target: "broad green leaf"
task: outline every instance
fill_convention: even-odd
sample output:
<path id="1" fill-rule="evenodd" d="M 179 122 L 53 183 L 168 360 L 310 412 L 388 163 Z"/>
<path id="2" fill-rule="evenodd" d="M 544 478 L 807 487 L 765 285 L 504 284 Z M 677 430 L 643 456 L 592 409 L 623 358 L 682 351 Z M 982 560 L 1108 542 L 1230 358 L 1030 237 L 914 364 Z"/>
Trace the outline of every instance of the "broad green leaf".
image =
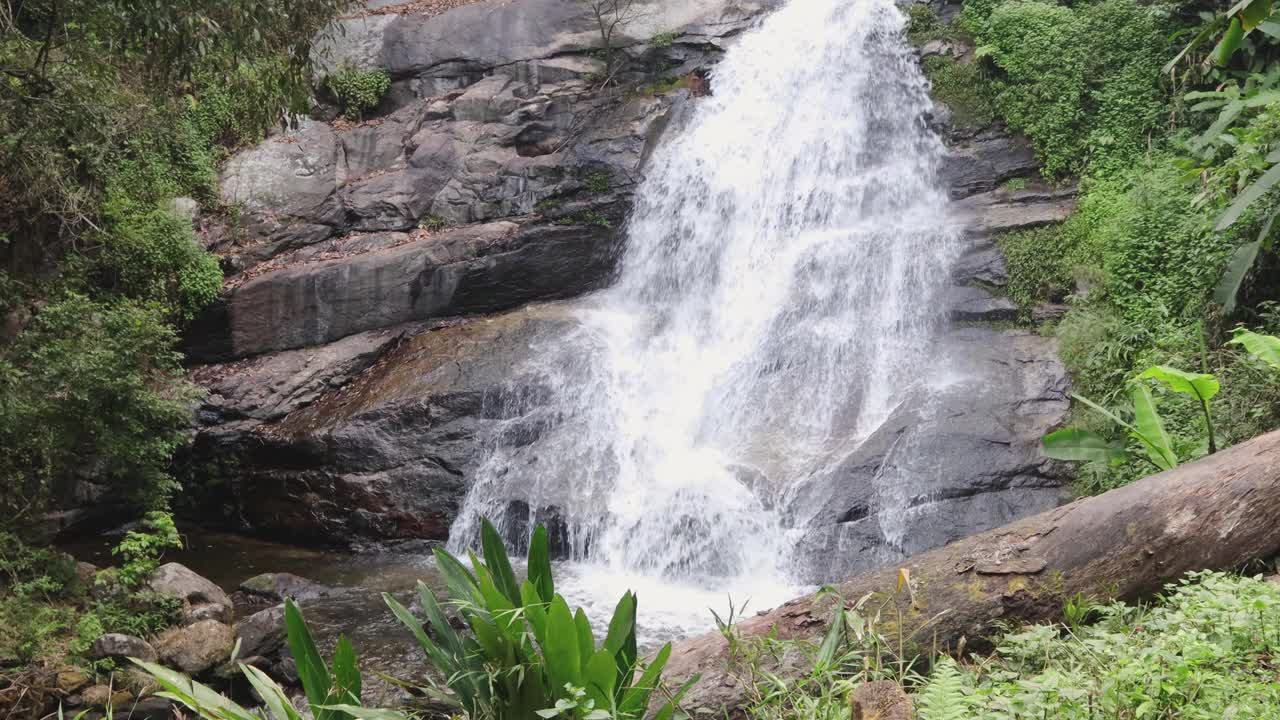
<path id="1" fill-rule="evenodd" d="M 1225 65 L 1229 62 L 1231 57 L 1239 47 L 1244 36 L 1244 30 L 1240 17 L 1232 17 L 1227 29 L 1214 52 L 1215 59 L 1219 65 Z"/>
<path id="2" fill-rule="evenodd" d="M 594 700 L 596 707 L 609 707 L 614 701 L 615 685 L 617 681 L 617 666 L 614 656 L 606 650 L 602 649 L 591 655 L 584 669 L 588 697 Z"/>
<path id="3" fill-rule="evenodd" d="M 504 543 L 499 533 L 487 518 L 482 518 L 481 541 L 486 566 L 492 575 L 497 589 L 502 592 L 513 606 L 521 603 L 519 587 Z"/>
<path id="4" fill-rule="evenodd" d="M 1270 20 L 1264 20 L 1258 24 L 1257 29 L 1270 37 L 1280 39 L 1280 23 Z"/>
<path id="5" fill-rule="evenodd" d="M 1076 394 L 1071 394 L 1072 398 L 1088 406 L 1103 415 L 1117 424 L 1133 432 L 1137 432 L 1137 429 L 1132 425 L 1126 422 L 1109 410 L 1083 396 Z"/>
<path id="6" fill-rule="evenodd" d="M 340 636 L 335 646 L 332 661 L 332 667 L 334 682 L 334 699 L 339 702 L 357 704 L 361 701 L 362 687 L 362 679 L 355 650 L 350 641 L 344 636 Z"/>
<path id="7" fill-rule="evenodd" d="M 443 649 L 455 657 L 461 653 L 462 644 L 449 620 L 438 602 L 434 593 L 426 583 L 418 581 L 418 593 L 425 617 L 437 641 Z"/>
<path id="8" fill-rule="evenodd" d="M 846 630 L 844 623 L 845 608 L 842 602 L 837 601 L 834 615 L 819 650 L 814 666 L 820 671 L 832 669 L 838 653 L 845 642 Z"/>
<path id="9" fill-rule="evenodd" d="M 1259 240 L 1242 245 L 1236 249 L 1229 261 L 1217 286 L 1214 291 L 1214 301 L 1223 307 L 1224 311 L 1229 314 L 1234 312 L 1240 288 L 1256 260 L 1262 244 Z M 1268 220 L 1268 226 L 1272 220 Z M 1271 217 L 1275 217 L 1274 212 Z"/>
<path id="10" fill-rule="evenodd" d="M 1175 392 L 1193 397 L 1203 402 L 1211 400 L 1220 390 L 1220 384 L 1212 374 L 1190 373 L 1166 366 L 1154 366 L 1139 375 L 1139 379 L 1153 379 L 1163 383 Z"/>
<path id="11" fill-rule="evenodd" d="M 671 644 L 667 643 L 658 652 L 651 663 L 646 667 L 639 680 L 625 692 L 622 700 L 619 704 L 619 710 L 624 714 L 638 715 L 642 713 L 647 709 L 651 693 L 656 689 L 661 678 L 661 674 L 670 656 L 671 650 Z"/>
<path id="12" fill-rule="evenodd" d="M 1264 174 L 1239 193 L 1233 202 L 1217 221 L 1215 227 L 1216 231 L 1222 231 L 1233 225 L 1249 207 L 1280 181 L 1280 163 L 1269 168 Z"/>
<path id="13" fill-rule="evenodd" d="M 684 695 L 701 679 L 701 674 L 697 673 L 692 676 L 678 688 L 676 692 L 672 694 L 668 702 L 663 705 L 655 715 L 654 720 L 671 720 L 675 711 Z"/>
<path id="14" fill-rule="evenodd" d="M 1168 470 L 1177 466 L 1177 459 L 1172 449 L 1171 441 L 1158 414 L 1150 389 L 1145 384 L 1134 384 L 1132 391 L 1135 409 L 1135 425 L 1137 429 L 1134 435 L 1144 447 L 1152 462 L 1162 470 Z"/>
<path id="15" fill-rule="evenodd" d="M 1271 15 L 1272 0 L 1253 0 L 1244 6 L 1239 15 L 1244 32 L 1247 33 L 1251 31 Z"/>
<path id="16" fill-rule="evenodd" d="M 636 635 L 636 596 L 628 590 L 620 599 L 611 618 L 603 647 L 614 656 L 618 676 L 617 689 L 621 700 L 621 691 L 633 678 L 638 653 Z"/>
<path id="17" fill-rule="evenodd" d="M 1086 430 L 1066 428 L 1047 434 L 1042 440 L 1044 454 L 1048 457 L 1061 460 L 1095 462 L 1111 465 L 1118 465 L 1128 459 L 1129 453 L 1123 446 L 1115 444 L 1098 434 Z"/>
<path id="18" fill-rule="evenodd" d="M 288 645 L 296 664 L 299 678 L 307 698 L 313 707 L 321 706 L 328 701 L 332 685 L 332 679 L 310 633 L 302 613 L 292 599 L 285 599 L 285 621 Z M 330 720 L 335 716 L 332 712 L 318 709 L 315 713 L 315 720 Z"/>
<path id="19" fill-rule="evenodd" d="M 530 545 L 528 557 L 528 578 L 534 585 L 543 603 L 549 603 L 554 596 L 554 584 L 552 574 L 548 536 L 545 526 L 540 524 L 535 529 L 530 541 Z"/>
<path id="20" fill-rule="evenodd" d="M 546 604 L 531 581 L 527 580 L 522 584 L 522 597 L 524 604 L 523 611 L 535 638 L 540 644 L 544 641 L 546 630 Z"/>
<path id="21" fill-rule="evenodd" d="M 460 561 L 442 548 L 436 548 L 434 552 L 439 570 L 444 578 L 450 594 L 454 601 L 467 602 L 477 605 L 483 605 L 483 598 L 480 593 L 475 575 Z"/>
<path id="22" fill-rule="evenodd" d="M 1275 369 L 1280 370 L 1280 338 L 1272 336 L 1258 334 L 1243 328 L 1239 328 L 1234 331 L 1233 339 L 1227 343 L 1242 346 L 1249 354 L 1263 361 Z"/>
<path id="23" fill-rule="evenodd" d="M 159 694 L 184 705 L 207 720 L 259 720 L 258 716 L 204 685 L 168 668 L 134 658 L 129 659 L 153 677 L 167 692 Z"/>
<path id="24" fill-rule="evenodd" d="M 549 606 L 547 621 L 547 633 L 541 644 L 546 667 L 552 683 L 552 689 L 555 694 L 561 694 L 566 683 L 581 688 L 581 668 L 580 649 L 577 630 L 572 613 L 563 597 L 558 594 Z"/>
<path id="25" fill-rule="evenodd" d="M 595 640 L 589 620 L 586 615 L 584 609 L 578 608 L 574 615 L 574 621 L 576 628 L 579 646 L 579 655 L 585 670 L 585 664 L 596 652 Z"/>
<path id="26" fill-rule="evenodd" d="M 1219 136 L 1227 130 L 1245 108 L 1245 103 L 1240 100 L 1235 100 L 1223 107 L 1215 121 L 1204 133 L 1189 144 L 1192 150 L 1197 151 L 1215 144 Z"/>
<path id="27" fill-rule="evenodd" d="M 301 715 L 278 684 L 259 669 L 245 664 L 240 664 L 240 670 L 253 687 L 268 709 L 271 718 L 275 720 L 301 720 Z"/>

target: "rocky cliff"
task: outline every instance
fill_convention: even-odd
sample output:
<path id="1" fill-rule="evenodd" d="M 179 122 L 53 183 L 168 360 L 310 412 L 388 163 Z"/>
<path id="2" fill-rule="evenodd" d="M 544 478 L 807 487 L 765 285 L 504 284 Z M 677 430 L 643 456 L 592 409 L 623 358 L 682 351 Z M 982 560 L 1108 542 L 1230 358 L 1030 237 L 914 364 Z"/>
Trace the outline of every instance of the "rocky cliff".
<path id="1" fill-rule="evenodd" d="M 577 0 L 490 0 L 428 13 L 387 11 L 343 20 L 326 60 L 388 69 L 393 88 L 371 119 L 360 122 L 310 120 L 232 158 L 220 182 L 225 201 L 241 209 L 235 224 L 208 223 L 203 234 L 230 272 L 221 300 L 190 332 L 191 375 L 209 390 L 186 467 L 190 493 L 209 520 L 297 540 L 394 543 L 443 540 L 487 444 L 528 442 L 546 421 L 535 411 L 550 392 L 523 363 L 541 338 L 564 329 L 571 298 L 608 282 L 634 188 L 650 151 L 714 83 L 705 79 L 726 45 L 778 0 L 656 2 L 622 31 L 623 68 L 606 88 L 593 20 Z M 972 244 L 955 271 L 949 305 L 954 327 L 938 345 L 937 377 L 966 377 L 903 400 L 897 413 L 879 431 L 802 488 L 827 509 L 806 521 L 811 576 L 822 579 L 933 546 L 1053 506 L 1063 497 L 1061 468 L 1038 457 L 1037 438 L 1066 414 L 1066 377 L 1051 340 L 1005 324 L 1019 315 L 998 290 L 1007 278 L 993 237 L 1003 231 L 1061 220 L 1071 208 L 1070 192 L 998 189 L 1003 181 L 1036 173 L 1030 148 L 998 127 L 962 131 L 948 126 L 942 108 L 934 119 L 952 149 L 944 172 L 959 211 L 968 213 Z"/>

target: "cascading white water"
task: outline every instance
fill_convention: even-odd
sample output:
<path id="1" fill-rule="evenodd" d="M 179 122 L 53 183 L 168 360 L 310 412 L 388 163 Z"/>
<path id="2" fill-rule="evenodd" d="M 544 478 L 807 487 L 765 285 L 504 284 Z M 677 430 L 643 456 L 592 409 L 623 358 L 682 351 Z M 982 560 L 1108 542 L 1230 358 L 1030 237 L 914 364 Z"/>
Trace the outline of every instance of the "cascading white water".
<path id="1" fill-rule="evenodd" d="M 588 602 L 588 586 L 613 599 L 621 592 L 610 579 L 632 586 L 667 583 L 661 593 L 641 591 L 647 616 L 668 601 L 667 633 L 707 626 L 706 599 L 677 593 L 673 587 L 701 588 L 722 602 L 726 591 L 752 595 L 756 609 L 788 594 L 791 536 L 804 513 L 786 509 L 789 489 L 850 449 L 879 423 L 915 379 L 938 319 L 936 295 L 944 289 L 958 243 L 936 175 L 943 147 L 924 123 L 931 101 L 914 57 L 900 36 L 904 18 L 891 0 L 792 0 L 739 39 L 713 73 L 714 96 L 699 100 L 690 120 L 655 152 L 639 190 L 616 285 L 574 305 L 572 327 L 534 348 L 529 368 L 553 394 L 537 421 L 542 430 L 532 442 L 496 442 L 453 530 L 454 548 L 473 542 L 479 516 L 518 529 L 543 508 L 555 508 L 578 566 L 568 571 Z"/>

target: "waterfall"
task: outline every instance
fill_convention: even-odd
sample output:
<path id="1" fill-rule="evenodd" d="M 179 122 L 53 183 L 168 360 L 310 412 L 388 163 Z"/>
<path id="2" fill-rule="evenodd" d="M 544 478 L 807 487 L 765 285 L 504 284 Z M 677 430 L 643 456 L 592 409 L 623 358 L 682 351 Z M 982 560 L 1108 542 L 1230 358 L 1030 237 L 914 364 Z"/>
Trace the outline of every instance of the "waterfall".
<path id="1" fill-rule="evenodd" d="M 570 585 L 598 587 L 616 599 L 609 577 L 632 586 L 663 582 L 674 613 L 695 613 L 707 626 L 706 602 L 671 591 L 676 586 L 723 595 L 737 588 L 767 605 L 793 591 L 788 571 L 793 536 L 806 513 L 788 501 L 790 491 L 857 445 L 920 377 L 959 240 L 936 172 L 944 148 L 924 122 L 931 105 L 916 59 L 901 37 L 904 17 L 891 0 L 792 0 L 738 39 L 714 71 L 712 96 L 697 100 L 690 119 L 657 149 L 639 186 L 618 278 L 612 287 L 573 304 L 569 326 L 538 344 L 524 373 L 535 374 L 552 399 L 521 423 L 540 428 L 529 437 L 496 441 L 452 531 L 455 550 L 474 541 L 479 516 L 489 516 L 513 538 L 525 532 L 531 519 L 556 518 L 566 552 L 576 561 Z M 642 608 L 662 600 L 641 589 Z"/>

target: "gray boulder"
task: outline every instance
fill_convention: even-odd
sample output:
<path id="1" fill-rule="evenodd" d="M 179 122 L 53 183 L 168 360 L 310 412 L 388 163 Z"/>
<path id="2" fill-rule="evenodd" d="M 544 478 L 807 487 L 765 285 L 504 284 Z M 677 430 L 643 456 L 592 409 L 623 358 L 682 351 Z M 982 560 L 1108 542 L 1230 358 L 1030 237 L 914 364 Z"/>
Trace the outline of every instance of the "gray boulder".
<path id="1" fill-rule="evenodd" d="M 173 562 L 159 566 L 153 573 L 148 582 L 149 588 L 159 594 L 177 598 L 191 605 L 196 605 L 213 603 L 231 607 L 230 598 L 220 587 L 181 564 Z"/>
<path id="2" fill-rule="evenodd" d="M 154 641 L 160 662 L 190 675 L 196 675 L 224 662 L 231 656 L 236 637 L 231 627 L 216 620 L 203 620 L 190 625 L 171 629 L 158 636 Z"/>
<path id="3" fill-rule="evenodd" d="M 240 644 L 239 653 L 242 657 L 270 656 L 280 649 L 284 642 L 286 634 L 284 623 L 284 605 L 280 604 L 260 611 L 241 619 L 235 626 L 235 635 Z"/>
<path id="4" fill-rule="evenodd" d="M 281 602 L 287 598 L 298 600 L 309 600 L 332 595 L 333 589 L 294 574 L 282 573 L 266 573 L 255 576 L 246 580 L 239 585 L 239 590 L 258 599 Z"/>
<path id="5" fill-rule="evenodd" d="M 108 633 L 95 640 L 90 651 L 91 656 L 96 659 L 114 658 L 113 659 L 133 657 L 148 662 L 153 662 L 157 657 L 156 650 L 143 639 L 128 635 L 117 633 Z"/>

